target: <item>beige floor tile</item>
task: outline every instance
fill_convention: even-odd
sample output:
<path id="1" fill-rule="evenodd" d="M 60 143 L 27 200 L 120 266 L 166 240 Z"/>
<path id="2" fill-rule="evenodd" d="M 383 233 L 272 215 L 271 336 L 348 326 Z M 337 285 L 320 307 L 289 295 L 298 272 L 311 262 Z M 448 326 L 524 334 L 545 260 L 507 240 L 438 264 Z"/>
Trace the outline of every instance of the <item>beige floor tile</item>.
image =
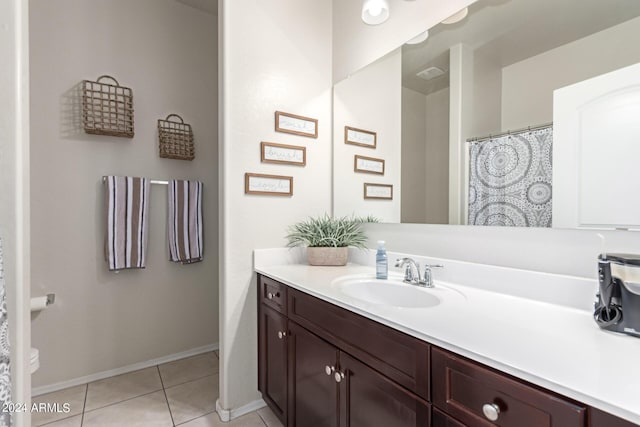
<path id="1" fill-rule="evenodd" d="M 85 410 L 89 411 L 162 389 L 162 384 L 156 366 L 96 381 L 88 384 L 86 404 Z"/>
<path id="2" fill-rule="evenodd" d="M 55 410 L 51 412 L 46 411 L 38 412 L 32 412 L 32 425 L 38 426 L 74 416 L 82 413 L 84 406 L 87 386 L 85 384 L 38 396 L 33 398 L 32 402 L 38 404 L 42 403 L 57 404 L 58 411 Z M 65 413 L 63 404 L 69 404 L 69 411 Z"/>
<path id="3" fill-rule="evenodd" d="M 82 419 L 82 415 L 78 415 L 58 421 L 51 423 L 45 425 L 45 427 L 81 427 Z"/>
<path id="4" fill-rule="evenodd" d="M 219 381 L 218 374 L 210 376 L 169 388 L 165 389 L 174 422 L 177 424 L 183 423 L 209 413 L 215 411 L 215 402 L 219 395 L 218 382 Z"/>
<path id="5" fill-rule="evenodd" d="M 84 413 L 83 427 L 119 427 L 123 426 L 132 427 L 169 427 L 173 426 L 171 417 L 163 390 L 152 393 L 112 405 Z"/>
<path id="6" fill-rule="evenodd" d="M 265 427 L 265 424 L 255 411 L 235 419 L 227 423 L 220 421 L 218 414 L 214 412 L 180 425 L 180 427 Z"/>
<path id="7" fill-rule="evenodd" d="M 267 427 L 283 427 L 283 425 L 278 418 L 268 406 L 267 406 L 257 410 L 258 415 L 262 418 Z"/>
<path id="8" fill-rule="evenodd" d="M 171 387 L 183 383 L 218 373 L 218 359 L 214 352 L 208 352 L 206 353 L 167 363 L 159 366 L 160 371 L 163 383 L 165 388 Z"/>

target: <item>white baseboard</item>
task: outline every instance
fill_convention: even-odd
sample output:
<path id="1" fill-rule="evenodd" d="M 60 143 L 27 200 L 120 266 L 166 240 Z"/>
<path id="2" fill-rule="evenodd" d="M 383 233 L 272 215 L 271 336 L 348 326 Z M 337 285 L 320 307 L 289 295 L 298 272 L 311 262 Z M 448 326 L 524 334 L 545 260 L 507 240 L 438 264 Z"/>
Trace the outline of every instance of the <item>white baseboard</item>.
<path id="1" fill-rule="evenodd" d="M 100 372 L 77 378 L 48 385 L 33 388 L 31 393 L 32 397 L 87 383 L 106 378 L 127 373 L 157 365 L 220 349 L 219 344 L 215 343 L 209 345 L 203 346 L 157 358 L 110 370 Z"/>
<path id="2" fill-rule="evenodd" d="M 251 402 L 240 407 L 228 410 L 221 408 L 219 398 L 216 401 L 216 411 L 219 417 L 222 422 L 228 422 L 243 415 L 247 414 L 263 407 L 267 405 L 262 398 Z"/>

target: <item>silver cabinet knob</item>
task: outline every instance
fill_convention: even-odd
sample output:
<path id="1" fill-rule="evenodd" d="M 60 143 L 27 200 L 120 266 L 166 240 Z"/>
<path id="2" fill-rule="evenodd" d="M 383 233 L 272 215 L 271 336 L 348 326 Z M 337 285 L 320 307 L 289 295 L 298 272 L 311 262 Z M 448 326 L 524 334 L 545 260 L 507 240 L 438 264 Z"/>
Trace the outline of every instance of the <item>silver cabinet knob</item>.
<path id="1" fill-rule="evenodd" d="M 483 413 L 486 418 L 491 421 L 497 421 L 499 417 L 500 411 L 500 409 L 498 405 L 494 403 L 490 403 L 492 404 L 487 403 L 482 406 Z"/>
<path id="2" fill-rule="evenodd" d="M 340 383 L 345 377 L 344 373 L 339 371 L 336 371 L 334 375 L 334 378 L 337 383 Z"/>
<path id="3" fill-rule="evenodd" d="M 325 371 L 326 375 L 330 376 L 335 371 L 335 367 L 330 366 L 326 365 L 328 366 L 325 366 Z"/>
<path id="4" fill-rule="evenodd" d="M 278 337 L 279 339 L 283 339 L 287 335 L 285 331 L 278 331 Z"/>
<path id="5" fill-rule="evenodd" d="M 276 297 L 279 297 L 279 293 L 275 293 L 269 292 L 267 293 L 267 297 L 270 301 L 271 300 Z"/>

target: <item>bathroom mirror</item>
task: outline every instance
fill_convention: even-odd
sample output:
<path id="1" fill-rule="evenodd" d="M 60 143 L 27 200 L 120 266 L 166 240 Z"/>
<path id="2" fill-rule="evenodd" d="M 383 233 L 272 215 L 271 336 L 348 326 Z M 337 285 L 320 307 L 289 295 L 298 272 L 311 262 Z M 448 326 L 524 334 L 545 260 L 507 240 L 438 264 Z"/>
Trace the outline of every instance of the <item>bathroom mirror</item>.
<path id="1" fill-rule="evenodd" d="M 384 222 L 550 227 L 640 228 L 640 206 L 628 194 L 640 194 L 640 182 L 634 170 L 617 170 L 597 176 L 611 176 L 613 188 L 619 183 L 632 186 L 621 192 L 616 210 L 626 210 L 628 201 L 639 214 L 626 218 L 585 220 L 576 207 L 573 217 L 555 212 L 568 202 L 564 199 L 554 203 L 555 180 L 578 180 L 575 206 L 587 206 L 592 181 L 578 144 L 569 166 L 557 161 L 554 147 L 566 142 L 557 138 L 558 125 L 554 120 L 554 97 L 575 86 L 640 62 L 640 0 L 480 0 L 469 6 L 467 16 L 453 24 L 441 23 L 429 29 L 428 39 L 418 44 L 406 44 L 334 85 L 334 214 L 339 215 L 374 215 Z M 375 134 L 376 144 L 349 144 L 346 127 Z M 637 154 L 632 137 L 614 147 L 619 159 Z M 364 192 L 373 186 L 392 186 L 384 198 L 367 198 Z M 640 117 L 640 97 L 633 95 L 625 114 Z M 612 140 L 636 119 L 614 125 L 619 132 L 609 133 Z M 596 167 L 593 160 L 608 150 L 592 150 L 590 168 Z M 602 145 L 607 143 L 607 133 L 599 130 Z M 640 136 L 639 125 L 626 134 Z M 634 83 L 626 81 L 625 91 L 633 91 Z M 612 166 L 618 164 L 615 158 L 603 162 Z M 601 93 L 588 102 L 609 95 Z M 585 131 L 576 124 L 575 132 Z M 608 93 L 625 92 L 615 88 Z M 384 163 L 384 174 L 377 165 Z"/>

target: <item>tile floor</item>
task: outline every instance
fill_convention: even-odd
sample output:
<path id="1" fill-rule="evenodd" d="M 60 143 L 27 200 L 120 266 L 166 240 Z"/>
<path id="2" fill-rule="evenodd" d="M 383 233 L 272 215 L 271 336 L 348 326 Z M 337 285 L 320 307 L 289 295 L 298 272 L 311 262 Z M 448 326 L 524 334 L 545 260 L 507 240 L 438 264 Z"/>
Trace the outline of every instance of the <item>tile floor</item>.
<path id="1" fill-rule="evenodd" d="M 218 396 L 218 357 L 216 352 L 210 352 L 160 365 L 35 397 L 32 402 L 64 405 L 68 403 L 69 411 L 61 412 L 37 412 L 32 414 L 32 425 L 52 427 L 93 427 L 98 426 L 155 427 L 172 426 L 194 427 L 283 427 L 277 417 L 266 407 L 238 418 L 229 423 L 221 423 L 215 411 L 215 403 Z"/>

